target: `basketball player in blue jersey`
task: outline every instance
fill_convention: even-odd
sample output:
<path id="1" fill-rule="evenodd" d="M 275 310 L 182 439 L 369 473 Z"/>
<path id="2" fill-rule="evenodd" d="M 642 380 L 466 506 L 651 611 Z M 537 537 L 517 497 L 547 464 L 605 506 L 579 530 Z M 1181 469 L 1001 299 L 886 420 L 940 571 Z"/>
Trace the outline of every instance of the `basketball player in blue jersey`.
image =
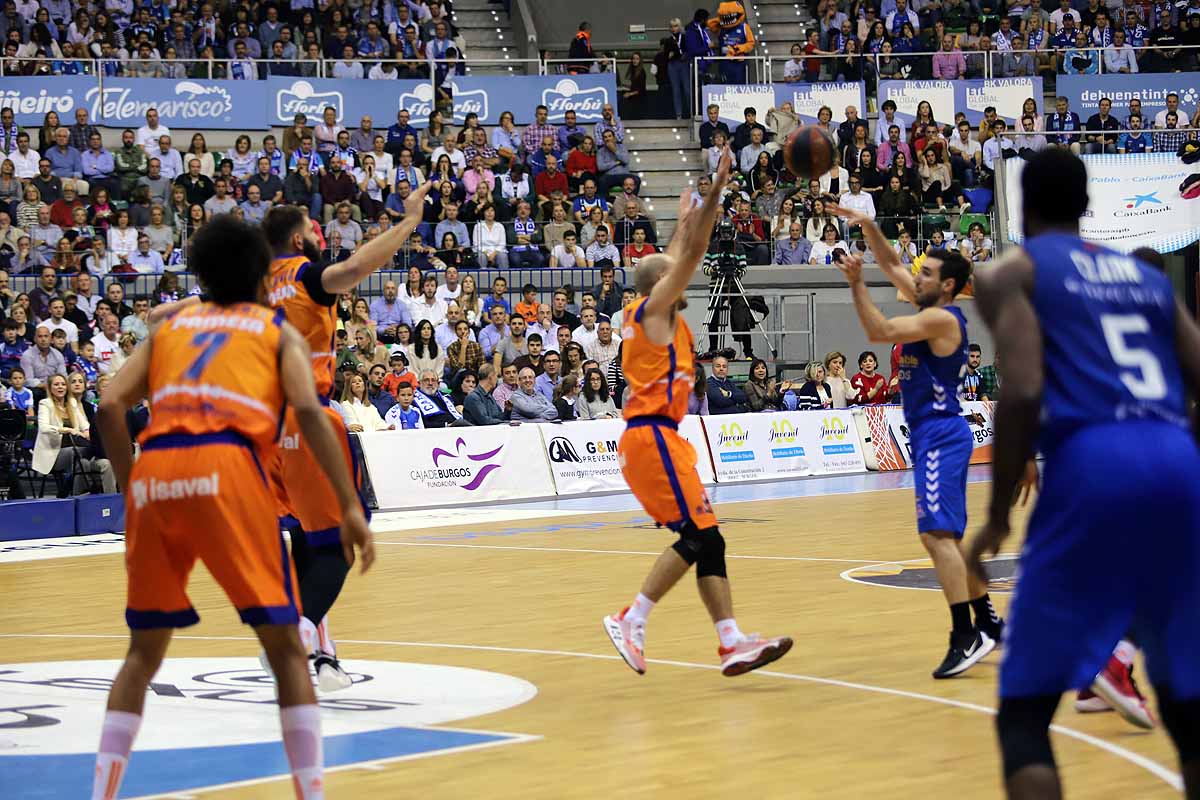
<path id="1" fill-rule="evenodd" d="M 988 519 L 967 555 L 970 568 L 978 571 L 982 555 L 995 553 L 1008 535 L 1010 501 L 1036 448 L 1044 455 L 1043 487 L 1027 529 L 1001 670 L 997 727 L 1008 797 L 1021 800 L 1062 797 L 1048 730 L 1063 691 L 1091 684 L 1124 632 L 1135 629 L 1158 697 L 1160 715 L 1178 750 L 1188 799 L 1200 799 L 1200 579 L 1200 455 L 1188 415 L 1188 395 L 1200 391 L 1200 330 L 1174 296 L 1169 278 L 1138 259 L 1080 239 L 1078 222 L 1088 205 L 1086 172 L 1082 161 L 1064 149 L 1048 149 L 1028 160 L 1021 175 L 1025 246 L 1010 251 L 977 282 L 977 297 L 1000 350 L 1004 390 L 996 407 L 992 496 Z"/>
<path id="2" fill-rule="evenodd" d="M 918 313 L 889 319 L 875 305 L 864 282 L 862 258 L 838 253 L 839 266 L 848 280 L 859 319 L 871 343 L 901 343 L 900 371 L 901 395 L 912 447 L 917 524 L 920 538 L 932 560 L 951 613 L 952 627 L 947 655 L 933 673 L 934 678 L 951 678 L 966 671 L 993 650 L 1002 637 L 1003 625 L 990 603 L 986 579 L 967 573 L 961 543 L 966 525 L 967 472 L 973 447 L 969 425 L 962 416 L 956 389 L 966 368 L 968 343 L 965 316 L 953 301 L 970 280 L 971 265 L 958 253 L 937 249 L 929 251 L 917 276 L 910 274 L 873 220 L 858 212 L 833 206 L 833 211 L 862 229 L 866 240 L 889 279 L 904 298 L 918 306 Z"/>

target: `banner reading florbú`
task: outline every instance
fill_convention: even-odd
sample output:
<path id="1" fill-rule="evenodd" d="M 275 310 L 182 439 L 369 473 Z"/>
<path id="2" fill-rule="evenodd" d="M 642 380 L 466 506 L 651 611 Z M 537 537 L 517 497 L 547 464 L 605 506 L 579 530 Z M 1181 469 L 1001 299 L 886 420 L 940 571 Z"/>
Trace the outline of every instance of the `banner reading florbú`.
<path id="1" fill-rule="evenodd" d="M 861 83 L 788 83 L 737 85 L 713 84 L 704 86 L 705 106 L 717 104 L 720 119 L 731 125 L 744 123 L 744 108 L 755 107 L 759 124 L 765 124 L 767 110 L 773 107 L 778 108 L 785 102 L 792 103 L 794 111 L 804 123 L 815 123 L 821 107 L 828 107 L 832 113 L 832 124 L 837 125 L 845 120 L 845 108 L 853 105 L 858 111 L 860 118 L 865 118 L 865 86 Z"/>
<path id="2" fill-rule="evenodd" d="M 496 125 L 503 111 L 512 111 L 517 125 L 533 123 L 538 104 L 547 106 L 549 123 L 562 124 L 567 110 L 574 110 L 579 123 L 593 123 L 602 119 L 603 105 L 610 104 L 616 109 L 618 97 L 614 73 L 597 74 L 530 76 L 462 76 L 453 78 L 454 122 L 462 125 L 467 113 L 477 113 L 481 125 Z"/>
<path id="3" fill-rule="evenodd" d="M 995 107 L 998 117 L 1005 119 L 1012 128 L 1019 119 L 1025 99 L 1033 98 L 1039 115 L 1042 113 L 1042 78 L 1038 77 L 948 81 L 938 80 L 884 80 L 879 83 L 879 104 L 890 99 L 897 104 L 896 117 L 907 125 L 913 121 L 919 103 L 924 100 L 930 103 L 935 121 L 944 125 L 953 124 L 956 112 L 962 111 L 974 127 L 983 119 L 985 108 Z"/>
<path id="4" fill-rule="evenodd" d="M 1182 181 L 1196 170 L 1171 153 L 1082 156 L 1088 171 L 1089 207 L 1080 221 L 1080 237 L 1128 253 L 1140 247 L 1149 247 L 1163 253 L 1177 250 L 1200 239 L 1200 201 L 1184 199 L 1178 190 Z M 1014 242 L 1023 239 L 1021 208 L 1022 202 L 1020 176 L 1025 163 L 1020 159 L 1009 159 L 1005 164 L 1005 197 L 1008 215 L 1008 235 Z"/>

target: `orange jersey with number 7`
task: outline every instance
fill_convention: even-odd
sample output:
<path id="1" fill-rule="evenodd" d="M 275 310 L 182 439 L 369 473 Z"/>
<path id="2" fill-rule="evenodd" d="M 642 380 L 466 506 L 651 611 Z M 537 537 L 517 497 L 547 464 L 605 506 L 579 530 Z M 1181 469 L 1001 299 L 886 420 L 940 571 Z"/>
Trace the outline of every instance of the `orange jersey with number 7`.
<path id="1" fill-rule="evenodd" d="M 259 452 L 273 452 L 280 429 L 284 405 L 283 389 L 278 378 L 281 314 L 267 307 L 250 304 L 227 306 L 205 303 L 184 308 L 172 316 L 154 333 L 148 379 L 152 414 L 140 442 L 166 434 L 199 434 L 233 431 L 247 438 Z"/>

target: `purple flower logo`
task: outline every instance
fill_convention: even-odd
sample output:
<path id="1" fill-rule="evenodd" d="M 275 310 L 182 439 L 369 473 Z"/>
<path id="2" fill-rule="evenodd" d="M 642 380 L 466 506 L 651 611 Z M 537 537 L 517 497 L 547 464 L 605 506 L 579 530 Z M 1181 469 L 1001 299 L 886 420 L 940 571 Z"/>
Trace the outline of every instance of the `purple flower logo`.
<path id="1" fill-rule="evenodd" d="M 473 491 L 479 488 L 485 479 L 491 472 L 500 468 L 500 464 L 485 464 L 477 472 L 468 465 L 457 467 L 452 464 L 456 461 L 464 458 L 470 462 L 485 462 L 498 455 L 503 450 L 503 445 L 489 451 L 480 453 L 469 453 L 464 439 L 460 437 L 455 442 L 455 453 L 441 448 L 434 448 L 431 454 L 434 466 L 447 477 L 470 478 L 469 482 L 459 487 L 467 491 Z M 443 459 L 449 462 L 445 468 L 441 463 Z"/>

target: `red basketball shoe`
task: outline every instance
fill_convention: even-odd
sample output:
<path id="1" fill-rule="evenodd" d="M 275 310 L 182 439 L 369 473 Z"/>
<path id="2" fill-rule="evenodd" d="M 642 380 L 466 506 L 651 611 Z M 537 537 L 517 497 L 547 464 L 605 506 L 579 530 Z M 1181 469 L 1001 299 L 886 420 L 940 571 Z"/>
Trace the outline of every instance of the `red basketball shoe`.
<path id="1" fill-rule="evenodd" d="M 1091 689 L 1099 699 L 1106 701 L 1121 717 L 1134 726 L 1146 729 L 1153 729 L 1158 724 L 1146 700 L 1139 691 L 1132 677 L 1132 667 L 1123 664 L 1113 655 L 1091 685 Z"/>
<path id="2" fill-rule="evenodd" d="M 644 674 L 646 670 L 646 663 L 644 655 L 644 622 L 634 623 L 627 619 L 628 606 L 617 615 L 606 616 L 602 621 L 605 631 L 620 655 L 630 668 L 639 674 Z"/>
<path id="3" fill-rule="evenodd" d="M 749 634 L 731 648 L 721 647 L 717 651 L 721 659 L 721 668 L 723 675 L 731 677 L 740 675 L 762 667 L 784 656 L 793 647 L 793 639 L 786 637 L 764 638 L 756 634 Z"/>

